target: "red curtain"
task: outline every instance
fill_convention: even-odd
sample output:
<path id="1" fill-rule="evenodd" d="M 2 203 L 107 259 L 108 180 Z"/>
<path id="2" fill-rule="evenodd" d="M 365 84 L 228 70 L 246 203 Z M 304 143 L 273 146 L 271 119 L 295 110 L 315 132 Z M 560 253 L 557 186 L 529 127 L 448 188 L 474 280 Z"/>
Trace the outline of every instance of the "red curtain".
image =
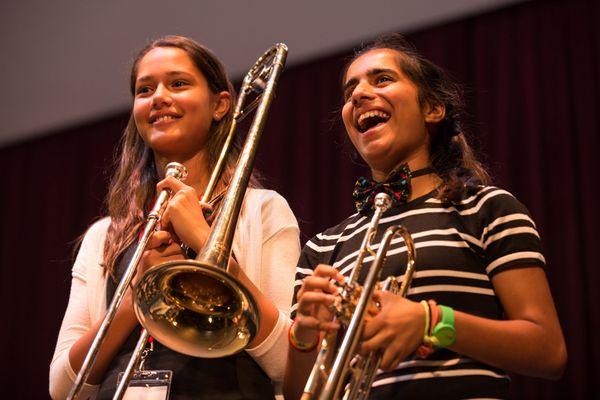
<path id="1" fill-rule="evenodd" d="M 514 399 L 591 398 L 598 395 L 600 344 L 593 332 L 600 332 L 599 264 L 594 261 L 595 229 L 600 221 L 594 199 L 600 198 L 593 171 L 599 171 L 598 111 L 600 107 L 600 6 L 593 1 L 570 1 L 533 1 L 416 32 L 408 35 L 419 50 L 465 84 L 473 123 L 470 128 L 481 147 L 498 185 L 512 192 L 529 207 L 541 232 L 548 264 L 547 272 L 568 345 L 569 363 L 563 379 L 555 382 L 514 376 L 512 390 Z M 72 244 L 93 220 L 104 213 L 103 202 L 107 187 L 110 160 L 127 118 L 125 114 L 48 135 L 43 138 L 0 149 L 0 169 L 3 173 L 0 212 L 2 218 L 0 248 L 0 300 L 5 309 L 0 336 L 0 383 L 15 398 L 46 398 L 48 366 L 68 296 Z M 302 226 L 303 242 L 317 232 L 340 221 L 352 211 L 351 190 L 356 176 L 368 173 L 361 161 L 355 158 L 339 121 L 341 68 L 350 52 L 339 54 L 287 69 L 282 76 L 259 154 L 258 167 L 265 177 L 265 185 L 281 192 L 288 199 Z"/>

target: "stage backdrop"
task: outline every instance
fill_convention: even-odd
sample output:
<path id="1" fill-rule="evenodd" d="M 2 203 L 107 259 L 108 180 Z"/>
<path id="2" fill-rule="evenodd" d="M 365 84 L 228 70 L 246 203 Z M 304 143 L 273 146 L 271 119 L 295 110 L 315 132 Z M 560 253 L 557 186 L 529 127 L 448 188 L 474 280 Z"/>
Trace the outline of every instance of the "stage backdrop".
<path id="1" fill-rule="evenodd" d="M 548 263 L 547 272 L 568 345 L 569 362 L 564 377 L 556 382 L 514 376 L 512 390 L 514 399 L 598 398 L 600 343 L 596 336 L 600 329 L 599 269 L 596 261 L 598 210 L 593 201 L 599 197 L 597 177 L 599 169 L 598 111 L 600 107 L 600 7 L 595 1 L 535 1 L 408 34 L 419 49 L 465 84 L 473 121 L 470 128 L 485 153 L 497 184 L 514 193 L 531 210 L 542 236 Z M 88 225 L 105 212 L 103 204 L 113 151 L 128 116 L 124 114 L 49 135 L 45 138 L 0 149 L 0 169 L 2 173 L 0 263 L 0 302 L 5 310 L 0 335 L 0 381 L 4 398 L 46 398 L 48 366 L 68 297 L 72 244 Z M 350 150 L 339 122 L 340 94 L 340 71 L 348 52 L 321 59 L 284 71 L 267 126 L 257 165 L 265 176 L 265 185 L 281 192 L 289 201 L 300 222 L 303 233 L 302 241 L 347 216 L 352 210 L 351 189 L 356 176 L 368 172 Z"/>

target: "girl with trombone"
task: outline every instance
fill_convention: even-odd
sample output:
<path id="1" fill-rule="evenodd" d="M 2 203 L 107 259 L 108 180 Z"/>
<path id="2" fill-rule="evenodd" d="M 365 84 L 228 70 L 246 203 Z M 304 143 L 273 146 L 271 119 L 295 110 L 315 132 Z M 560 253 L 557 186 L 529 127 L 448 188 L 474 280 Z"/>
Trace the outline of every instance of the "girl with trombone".
<path id="1" fill-rule="evenodd" d="M 401 224 L 411 233 L 416 251 L 415 271 L 407 298 L 385 291 L 375 291 L 374 300 L 378 305 L 366 313 L 357 352 L 363 355 L 375 352 L 381 356 L 380 369 L 369 387 L 371 398 L 383 399 L 438 398 L 507 398 L 509 379 L 505 371 L 547 378 L 559 378 L 566 363 L 565 344 L 543 268 L 545 263 L 535 225 L 525 207 L 506 191 L 489 185 L 489 176 L 474 154 L 461 127 L 462 99 L 460 88 L 449 79 L 441 69 L 419 55 L 399 34 L 376 40 L 362 48 L 347 65 L 343 79 L 344 104 L 341 116 L 351 142 L 370 168 L 372 177 L 358 179 L 353 195 L 358 213 L 312 238 L 303 249 L 297 268 L 293 310 L 294 322 L 290 330 L 290 346 L 284 389 L 287 398 L 322 398 L 315 386 L 323 387 L 324 378 L 319 367 L 306 385 L 324 334 L 339 332 L 341 324 L 332 316 L 339 298 L 338 287 L 344 283 L 358 256 L 358 250 L 373 212 L 373 199 L 378 192 L 387 192 L 393 199 L 392 207 L 381 216 L 378 233 L 372 241 L 375 251 L 386 227 Z M 402 237 L 391 242 L 381 279 L 391 275 L 402 277 L 407 259 L 407 245 Z M 370 258 L 366 257 L 364 270 L 368 270 Z"/>
<path id="2" fill-rule="evenodd" d="M 133 65 L 130 86 L 134 98 L 132 113 L 123 137 L 120 156 L 108 197 L 109 216 L 93 224 L 84 237 L 74 266 L 70 297 L 50 369 L 50 392 L 53 398 L 65 398 L 99 327 L 103 314 L 135 246 L 138 234 L 157 194 L 164 189 L 170 189 L 173 194 L 160 220 L 161 229 L 152 235 L 134 279 L 134 284 L 149 267 L 167 261 L 185 259 L 184 246 L 197 253 L 203 246 L 211 229 L 204 216 L 219 208 L 219 197 L 231 177 L 240 147 L 229 152 L 223 174 L 217 185 L 217 201 L 211 204 L 200 204 L 198 199 L 208 185 L 210 174 L 232 122 L 234 92 L 222 65 L 210 51 L 189 38 L 173 36 L 156 40 L 141 50 Z M 290 323 L 287 315 L 293 279 L 293 264 L 297 260 L 299 249 L 297 222 L 286 201 L 275 192 L 259 188 L 255 178 L 246 193 L 237 226 L 229 269 L 256 299 L 261 321 L 258 331 L 245 352 L 219 359 L 200 359 L 179 354 L 155 342 L 151 346 L 152 350 L 144 361 L 146 369 L 172 370 L 171 398 L 263 399 L 275 396 L 272 382 L 281 381 L 285 362 L 280 355 L 287 350 L 287 330 Z M 125 369 L 140 331 L 132 306 L 132 292 L 128 290 L 104 341 L 80 397 L 112 398 L 117 382 L 117 375 Z M 188 170 L 187 180 L 181 182 L 171 177 L 161 180 L 166 164 L 173 161 L 183 164 Z"/>

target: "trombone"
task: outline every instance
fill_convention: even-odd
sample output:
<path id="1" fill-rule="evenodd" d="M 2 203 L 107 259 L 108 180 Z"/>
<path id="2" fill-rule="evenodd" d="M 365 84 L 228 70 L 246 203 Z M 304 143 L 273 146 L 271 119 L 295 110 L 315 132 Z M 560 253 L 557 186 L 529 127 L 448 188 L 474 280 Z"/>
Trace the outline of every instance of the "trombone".
<path id="1" fill-rule="evenodd" d="M 135 274 L 137 267 L 149 240 L 157 225 L 171 195 L 170 190 L 164 189 L 159 194 L 153 208 L 148 215 L 146 224 L 135 251 L 116 289 L 112 300 L 107 310 L 104 320 L 103 320 L 78 373 L 67 399 L 75 399 L 80 392 L 90 373 L 99 351 L 101 345 L 105 339 L 108 331 L 124 298 L 125 293 Z M 187 175 L 187 169 L 181 164 L 173 162 L 166 165 L 166 177 L 172 176 L 180 180 L 184 180 Z"/>
<path id="2" fill-rule="evenodd" d="M 333 318 L 338 320 L 345 329 L 340 344 L 338 338 L 338 333 L 329 334 L 324 337 L 317 357 L 304 389 L 301 400 L 317 399 L 322 400 L 345 399 L 366 399 L 368 395 L 381 360 L 381 354 L 375 351 L 364 357 L 356 352 L 368 308 L 379 280 L 387 252 L 393 238 L 397 235 L 401 235 L 407 247 L 407 262 L 404 278 L 400 285 L 396 277 L 387 277 L 380 290 L 388 291 L 405 297 L 411 284 L 414 273 L 416 258 L 416 250 L 411 236 L 406 228 L 400 225 L 392 226 L 386 229 L 376 254 L 371 247 L 382 215 L 391 205 L 390 196 L 384 193 L 378 193 L 374 201 L 375 211 L 363 240 L 353 269 L 350 277 L 340 290 L 340 300 L 336 305 Z M 363 285 L 358 285 L 358 278 L 367 255 L 375 256 Z"/>
<path id="3" fill-rule="evenodd" d="M 155 266 L 146 271 L 134 289 L 134 311 L 144 329 L 118 387 L 114 398 L 122 398 L 150 334 L 166 346 L 180 353 L 205 358 L 216 358 L 228 356 L 243 350 L 252 340 L 258 330 L 260 318 L 256 301 L 247 289 L 234 276 L 227 272 L 235 229 L 247 186 L 249 182 L 258 145 L 275 92 L 275 87 L 285 64 L 287 53 L 287 45 L 280 43 L 267 50 L 256 62 L 244 78 L 228 135 L 201 201 L 208 202 L 220 177 L 226 156 L 238 123 L 256 108 L 256 112 L 250 127 L 235 170 L 217 216 L 213 222 L 211 232 L 203 248 L 194 260 L 174 261 Z M 74 398 L 84 381 L 89 373 L 89 367 L 84 379 L 78 379 L 83 370 L 83 366 L 69 398 Z M 128 276 L 127 271 L 117 290 L 123 285 L 123 293 L 134 274 L 137 260 Z M 143 253 L 146 243 L 140 242 L 136 253 Z"/>

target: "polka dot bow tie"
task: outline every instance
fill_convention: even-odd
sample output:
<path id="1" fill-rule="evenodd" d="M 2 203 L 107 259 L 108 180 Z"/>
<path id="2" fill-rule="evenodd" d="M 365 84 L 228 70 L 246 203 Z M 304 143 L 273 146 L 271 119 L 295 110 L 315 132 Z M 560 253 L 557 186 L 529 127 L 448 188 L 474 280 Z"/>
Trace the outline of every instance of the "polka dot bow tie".
<path id="1" fill-rule="evenodd" d="M 416 177 L 432 173 L 433 169 L 429 167 L 412 172 L 410 170 L 408 164 L 404 163 L 397 168 L 382 182 L 378 182 L 370 178 L 361 177 L 356 181 L 353 193 L 356 208 L 358 213 L 367 213 L 373 208 L 374 198 L 379 192 L 384 192 L 390 195 L 392 199 L 392 206 L 398 206 L 406 203 L 411 193 L 410 179 Z"/>

